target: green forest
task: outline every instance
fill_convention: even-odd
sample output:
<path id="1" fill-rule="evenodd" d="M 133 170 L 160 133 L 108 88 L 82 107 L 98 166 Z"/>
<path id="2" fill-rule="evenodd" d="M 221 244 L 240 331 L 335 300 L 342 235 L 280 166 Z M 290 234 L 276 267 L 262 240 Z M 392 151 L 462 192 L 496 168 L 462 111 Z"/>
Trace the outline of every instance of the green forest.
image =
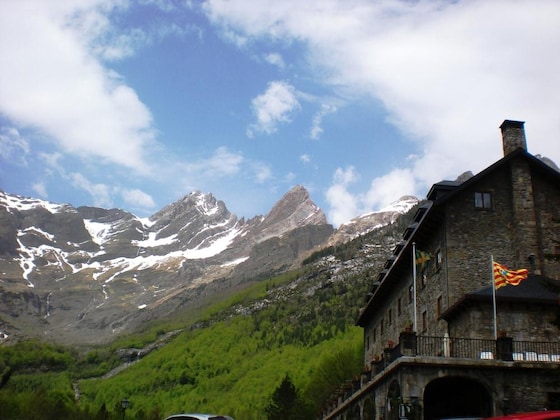
<path id="1" fill-rule="evenodd" d="M 332 274 L 317 267 L 314 263 L 326 255 L 334 255 L 340 261 L 352 259 L 366 242 L 386 240 L 388 232 L 378 232 L 375 237 L 360 238 L 344 246 L 321 251 L 308 259 L 300 269 L 253 283 L 194 312 L 188 310 L 148 326 L 144 330 L 119 338 L 109 345 L 87 349 L 66 347 L 38 341 L 24 341 L 0 347 L 0 419 L 7 419 L 148 419 L 163 419 L 169 415 L 184 412 L 204 412 L 230 415 L 237 420 L 286 418 L 282 405 L 297 406 L 297 413 L 292 413 L 289 418 L 315 418 L 326 400 L 336 388 L 363 370 L 363 332 L 354 323 L 377 271 L 375 267 L 329 281 Z M 159 340 L 165 343 L 141 358 L 123 356 L 122 349 L 141 349 Z M 120 403 L 125 398 L 131 404 L 124 412 Z M 401 225 L 391 226 L 391 232 L 400 231 Z"/>

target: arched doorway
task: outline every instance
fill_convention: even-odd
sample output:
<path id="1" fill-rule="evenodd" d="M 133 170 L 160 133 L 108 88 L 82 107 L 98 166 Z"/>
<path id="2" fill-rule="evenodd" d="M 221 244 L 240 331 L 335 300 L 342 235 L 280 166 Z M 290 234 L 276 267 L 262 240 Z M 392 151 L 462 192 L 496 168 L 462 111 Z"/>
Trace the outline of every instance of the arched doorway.
<path id="1" fill-rule="evenodd" d="M 374 420 L 376 415 L 375 402 L 374 394 L 373 394 L 371 395 L 370 395 L 365 399 L 363 407 L 362 420 Z"/>
<path id="2" fill-rule="evenodd" d="M 490 394 L 483 385 L 472 379 L 464 377 L 445 377 L 433 380 L 426 386 L 423 399 L 424 405 L 424 420 L 431 420 L 448 418 L 469 417 L 488 417 L 492 415 L 492 400 Z"/>
<path id="3" fill-rule="evenodd" d="M 357 404 L 352 408 L 351 413 L 349 419 L 354 420 L 360 420 L 361 418 L 360 410 L 360 406 Z"/>
<path id="4" fill-rule="evenodd" d="M 399 405 L 401 401 L 401 391 L 399 383 L 394 379 L 390 384 L 387 395 L 386 408 L 386 420 L 399 420 Z"/>

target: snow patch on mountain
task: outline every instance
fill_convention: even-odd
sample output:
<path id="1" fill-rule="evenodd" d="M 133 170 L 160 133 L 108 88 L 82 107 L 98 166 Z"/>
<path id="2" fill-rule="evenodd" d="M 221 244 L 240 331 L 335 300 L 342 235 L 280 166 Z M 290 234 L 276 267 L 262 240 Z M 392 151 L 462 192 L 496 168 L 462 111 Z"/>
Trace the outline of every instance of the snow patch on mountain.
<path id="1" fill-rule="evenodd" d="M 357 217 L 344 224 L 339 227 L 330 242 L 335 243 L 344 242 L 368 233 L 374 230 L 393 223 L 400 215 L 405 213 L 418 204 L 419 200 L 415 197 L 411 196 L 403 196 L 398 200 L 379 210 L 367 213 Z"/>
<path id="2" fill-rule="evenodd" d="M 249 259 L 249 257 L 243 257 L 222 264 L 221 267 L 229 267 L 234 266 L 240 264 Z"/>
<path id="3" fill-rule="evenodd" d="M 28 233 L 38 234 L 38 235 L 43 237 L 49 241 L 54 241 L 55 237 L 51 234 L 43 230 L 33 226 L 22 230 L 23 234 Z"/>
<path id="4" fill-rule="evenodd" d="M 106 241 L 109 236 L 109 227 L 106 223 L 94 222 L 89 219 L 84 219 L 84 225 L 86 229 L 89 233 L 93 241 L 99 245 L 103 245 Z"/>
<path id="5" fill-rule="evenodd" d="M 5 205 L 9 212 L 18 211 L 27 211 L 41 206 L 51 213 L 57 213 L 61 211 L 68 211 L 71 207 L 65 204 L 57 204 L 38 199 L 24 197 L 16 195 L 11 195 L 0 191 L 0 203 Z"/>
<path id="6" fill-rule="evenodd" d="M 199 209 L 200 213 L 207 216 L 211 216 L 219 212 L 219 205 L 212 204 L 212 200 L 210 200 L 211 196 L 210 194 L 203 194 L 197 191 L 198 195 L 196 198 L 196 207 Z"/>
<path id="7" fill-rule="evenodd" d="M 142 248 L 156 247 L 160 246 L 169 245 L 174 243 L 178 241 L 176 233 L 170 236 L 162 238 L 157 238 L 158 232 L 150 232 L 147 239 L 139 241 L 133 239 L 132 244 Z"/>
<path id="8" fill-rule="evenodd" d="M 303 253 L 325 243 L 333 231 L 324 214 L 312 201 L 304 187 L 297 186 L 285 195 L 266 216 L 257 216 L 247 221 L 230 213 L 224 203 L 210 194 L 192 193 L 147 218 L 139 218 L 123 210 L 82 206 L 78 208 L 0 192 L 0 273 L 0 303 L 16 316 L 11 319 L 20 326 L 41 320 L 37 327 L 46 334 L 51 333 L 89 343 L 94 335 L 108 337 L 132 324 L 137 325 L 154 315 L 129 315 L 157 310 L 157 314 L 164 314 L 199 295 L 198 286 L 207 285 L 204 293 L 211 293 L 265 273 L 273 272 L 294 263 Z M 25 299 L 11 299 L 19 293 L 26 293 Z"/>

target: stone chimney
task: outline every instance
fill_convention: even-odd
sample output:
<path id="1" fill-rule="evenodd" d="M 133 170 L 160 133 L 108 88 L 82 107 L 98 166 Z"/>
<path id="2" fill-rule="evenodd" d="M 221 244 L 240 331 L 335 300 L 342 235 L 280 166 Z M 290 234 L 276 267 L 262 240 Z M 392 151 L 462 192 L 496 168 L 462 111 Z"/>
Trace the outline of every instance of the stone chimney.
<path id="1" fill-rule="evenodd" d="M 504 156 L 509 154 L 520 148 L 527 152 L 526 138 L 525 135 L 524 126 L 524 122 L 520 121 L 505 120 L 500 127 L 502 133 L 503 147 Z"/>
<path id="2" fill-rule="evenodd" d="M 511 252 L 512 264 L 522 268 L 530 268 L 533 274 L 541 274 L 541 265 L 542 257 L 538 239 L 536 210 L 532 179 L 532 172 L 526 159 L 518 158 L 509 162 L 509 167 L 511 171 L 513 222 L 512 226 L 514 237 Z M 500 127 L 502 134 L 504 156 L 521 149 L 527 151 L 524 122 L 518 121 L 505 120 Z"/>

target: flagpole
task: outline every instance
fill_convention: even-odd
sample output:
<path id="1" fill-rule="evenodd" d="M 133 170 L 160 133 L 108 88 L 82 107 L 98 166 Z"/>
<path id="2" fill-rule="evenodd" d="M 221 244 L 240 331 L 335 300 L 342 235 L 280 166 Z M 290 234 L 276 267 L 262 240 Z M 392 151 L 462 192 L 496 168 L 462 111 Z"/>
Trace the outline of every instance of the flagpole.
<path id="1" fill-rule="evenodd" d="M 412 255 L 413 277 L 413 312 L 414 310 L 413 319 L 413 330 L 416 334 L 418 332 L 417 325 L 417 300 L 416 279 L 417 275 L 416 274 L 416 246 L 414 241 L 412 244 Z"/>
<path id="2" fill-rule="evenodd" d="M 491 276 L 493 295 L 493 324 L 494 336 L 494 340 L 497 340 L 497 315 L 496 294 L 496 288 L 494 274 L 494 263 L 493 256 L 491 253 Z"/>

